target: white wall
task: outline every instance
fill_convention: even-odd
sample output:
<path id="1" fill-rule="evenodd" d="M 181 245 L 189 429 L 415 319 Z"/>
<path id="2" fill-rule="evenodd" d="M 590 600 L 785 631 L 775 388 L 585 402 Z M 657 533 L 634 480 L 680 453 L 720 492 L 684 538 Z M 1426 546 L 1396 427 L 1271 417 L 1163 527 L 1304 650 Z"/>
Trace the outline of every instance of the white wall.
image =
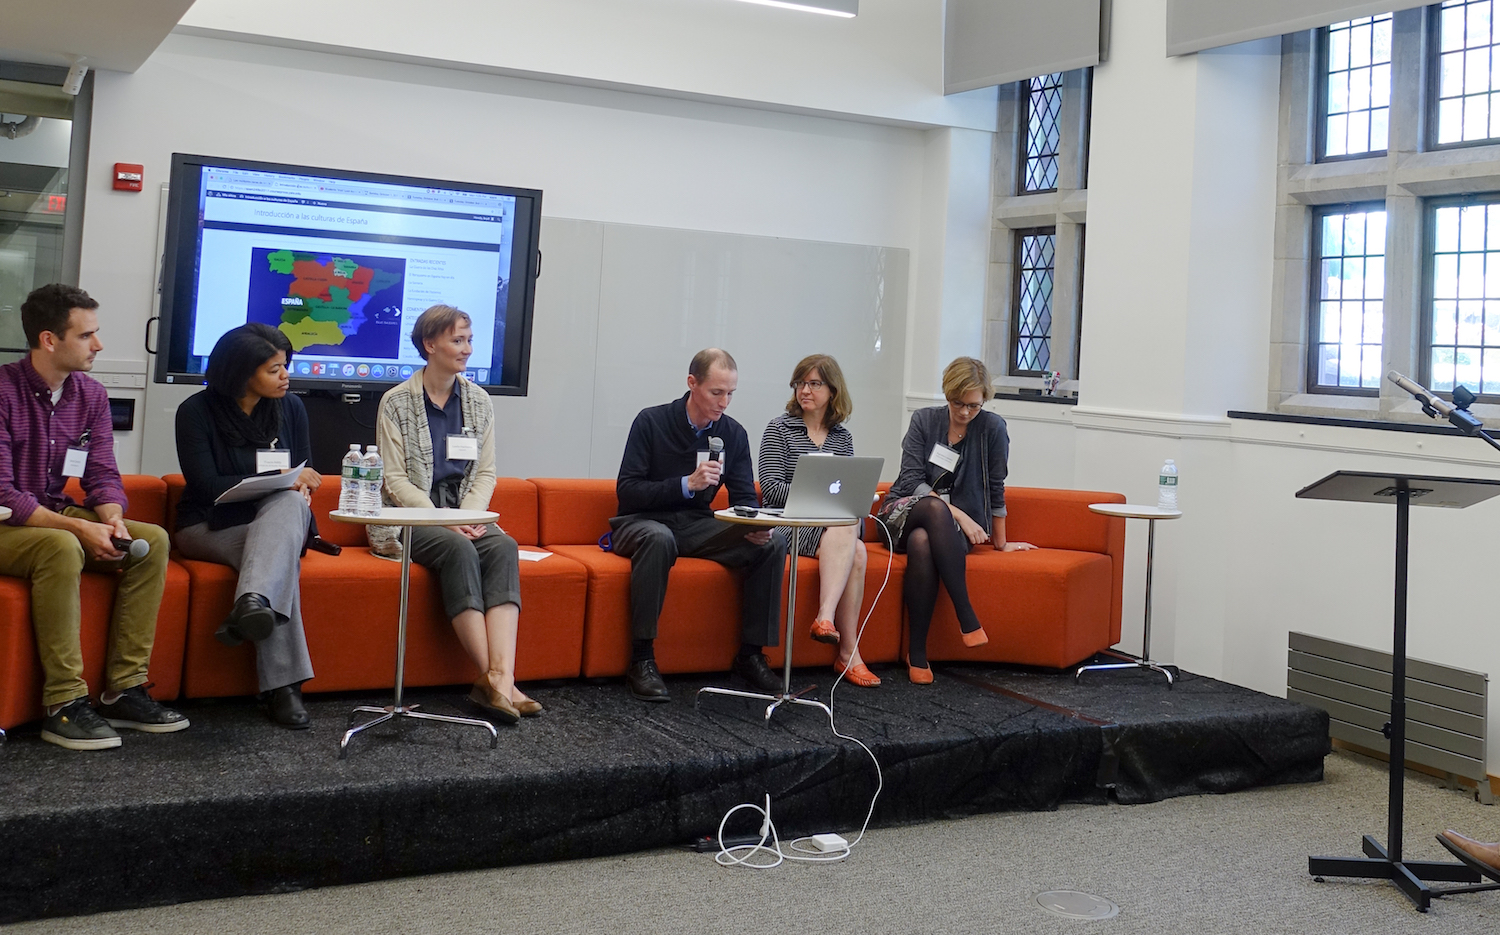
<path id="1" fill-rule="evenodd" d="M 705 99 L 751 102 L 762 106 L 922 125 L 995 130 L 995 88 L 944 97 L 942 91 L 944 0 L 861 0 L 858 18 L 844 19 L 721 0 L 428 0 L 418 7 L 401 0 L 198 0 L 182 21 L 184 29 L 225 37 L 251 38 L 309 48 L 345 49 L 396 60 L 438 62 L 454 67 L 547 77 L 627 89 L 642 88 Z"/>
<path id="2" fill-rule="evenodd" d="M 105 358 L 145 365 L 142 339 L 153 302 L 159 191 L 175 151 L 542 188 L 545 217 L 899 248 L 920 254 L 919 206 L 929 134 L 946 133 L 746 108 L 196 37 L 174 36 L 134 75 L 104 72 L 97 77 L 89 188 L 84 230 L 82 284 L 105 304 Z M 110 191 L 108 173 L 115 161 L 144 163 L 148 190 L 140 195 Z M 120 439 L 121 464 L 132 470 L 145 448 L 170 448 L 171 441 L 140 430 Z M 543 263 L 548 289 L 571 274 L 563 264 Z M 903 360 L 895 359 L 887 380 L 899 384 Z M 161 406 L 174 407 L 176 396 L 165 394 Z M 572 472 L 588 475 L 586 458 Z M 533 348 L 542 358 L 557 348 Z"/>
<path id="3" fill-rule="evenodd" d="M 1110 60 L 1095 71 L 1080 402 L 1076 409 L 1012 401 L 991 404 L 1010 420 L 1013 484 L 1121 491 L 1132 502 L 1155 503 L 1157 471 L 1167 457 L 1179 463 L 1182 519 L 1158 526 L 1151 654 L 1159 659 L 1273 694 L 1285 693 L 1288 632 L 1295 630 L 1390 651 L 1395 510 L 1389 507 L 1297 500 L 1296 491 L 1339 469 L 1500 478 L 1500 458 L 1473 440 L 1382 431 L 1227 419 L 1226 410 L 1263 408 L 1268 375 L 1280 44 L 1261 42 L 1172 60 L 1162 56 L 1163 0 L 1116 3 Z M 1500 633 L 1485 584 L 1500 542 L 1500 502 L 1460 511 L 1413 510 L 1409 655 L 1480 672 L 1500 673 Z M 1123 648 L 1141 649 L 1145 524 L 1129 528 Z M 1489 770 L 1500 774 L 1500 697 L 1490 703 Z"/>

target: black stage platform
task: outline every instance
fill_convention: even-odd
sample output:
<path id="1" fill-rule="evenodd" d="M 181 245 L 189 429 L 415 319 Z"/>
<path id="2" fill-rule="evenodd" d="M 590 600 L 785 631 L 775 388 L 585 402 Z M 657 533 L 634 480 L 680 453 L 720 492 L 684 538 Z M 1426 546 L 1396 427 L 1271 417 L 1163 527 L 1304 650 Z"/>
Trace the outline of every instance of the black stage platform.
<path id="1" fill-rule="evenodd" d="M 726 809 L 770 795 L 782 839 L 807 832 L 858 830 L 876 782 L 869 758 L 856 745 L 831 738 L 822 712 L 804 706 L 781 711 L 764 727 L 761 702 L 706 696 L 695 710 L 694 689 L 725 678 L 671 678 L 672 703 L 652 706 L 630 700 L 621 681 L 536 687 L 548 713 L 502 730 L 498 750 L 478 728 L 409 722 L 374 729 L 354 740 L 347 760 L 339 760 L 337 741 L 351 707 L 375 696 L 321 696 L 308 704 L 315 726 L 305 733 L 274 729 L 248 701 L 185 704 L 193 728 L 167 736 L 126 732 L 122 749 L 78 754 L 43 743 L 33 727 L 16 730 L 0 757 L 0 922 L 530 862 L 572 859 L 679 844 L 715 831 Z M 1325 712 L 1189 673 L 1171 690 L 1150 671 L 1070 675 L 985 666 L 938 665 L 935 686 L 911 686 L 899 666 L 874 667 L 886 682 L 874 691 L 844 686 L 836 693 L 840 729 L 869 743 L 885 770 L 886 786 L 873 823 L 889 825 L 1000 810 L 1045 810 L 1066 802 L 1147 802 L 1173 796 L 1320 779 L 1329 743 Z M 470 713 L 464 689 L 412 691 L 407 698 L 434 712 Z M 824 697 L 832 673 L 807 670 L 795 684 L 822 683 Z"/>

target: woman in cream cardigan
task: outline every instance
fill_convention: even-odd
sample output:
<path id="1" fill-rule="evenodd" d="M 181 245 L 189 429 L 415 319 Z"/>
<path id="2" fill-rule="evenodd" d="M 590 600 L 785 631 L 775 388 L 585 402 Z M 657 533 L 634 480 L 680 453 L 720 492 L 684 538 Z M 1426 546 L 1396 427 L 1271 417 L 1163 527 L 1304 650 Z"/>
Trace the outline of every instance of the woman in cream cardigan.
<path id="1" fill-rule="evenodd" d="M 381 400 L 376 440 L 384 462 L 383 504 L 390 506 L 423 508 L 440 507 L 487 510 L 495 484 L 493 410 L 488 394 L 462 376 L 472 349 L 471 320 L 465 312 L 439 304 L 426 310 L 413 326 L 411 340 L 427 363 L 409 379 L 385 393 Z M 517 542 L 493 524 L 412 528 L 412 560 L 438 574 L 444 605 L 461 644 L 482 673 L 468 697 L 494 719 L 513 724 L 521 717 L 540 715 L 543 707 L 520 691 L 514 683 L 516 644 L 520 602 Z M 400 556 L 396 527 L 367 526 L 373 551 L 386 557 Z"/>

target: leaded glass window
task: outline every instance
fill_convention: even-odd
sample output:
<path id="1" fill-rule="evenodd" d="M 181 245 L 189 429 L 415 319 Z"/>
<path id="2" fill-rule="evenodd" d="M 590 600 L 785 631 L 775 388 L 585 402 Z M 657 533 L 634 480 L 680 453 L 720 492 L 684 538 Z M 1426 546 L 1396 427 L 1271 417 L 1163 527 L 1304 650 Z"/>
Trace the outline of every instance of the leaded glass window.
<path id="1" fill-rule="evenodd" d="M 1500 57 L 1494 25 L 1494 0 L 1447 0 L 1438 11 L 1438 39 L 1435 140 L 1438 146 L 1500 137 Z"/>
<path id="2" fill-rule="evenodd" d="M 1022 139 L 1024 147 L 1020 187 L 1022 193 L 1056 190 L 1058 179 L 1058 158 L 1060 138 L 1060 114 L 1062 102 L 1062 73 L 1054 73 L 1023 82 L 1024 98 Z"/>
<path id="3" fill-rule="evenodd" d="M 1014 290 L 1012 345 L 1012 373 L 1039 373 L 1051 369 L 1051 339 L 1055 266 L 1056 227 L 1017 230 Z"/>
<path id="4" fill-rule="evenodd" d="M 1391 83 L 1392 15 L 1388 13 L 1335 24 L 1326 29 L 1324 51 L 1324 116 L 1322 156 L 1333 157 L 1381 152 L 1387 149 Z"/>
<path id="5" fill-rule="evenodd" d="M 1500 203 L 1450 204 L 1432 206 L 1432 242 L 1429 380 L 1433 390 L 1450 391 L 1459 384 L 1478 394 L 1500 395 Z"/>
<path id="6" fill-rule="evenodd" d="M 1312 383 L 1324 389 L 1378 390 L 1382 374 L 1383 308 L 1385 273 L 1386 212 L 1382 202 L 1359 206 L 1346 206 L 1320 211 L 1315 217 L 1315 324 Z"/>

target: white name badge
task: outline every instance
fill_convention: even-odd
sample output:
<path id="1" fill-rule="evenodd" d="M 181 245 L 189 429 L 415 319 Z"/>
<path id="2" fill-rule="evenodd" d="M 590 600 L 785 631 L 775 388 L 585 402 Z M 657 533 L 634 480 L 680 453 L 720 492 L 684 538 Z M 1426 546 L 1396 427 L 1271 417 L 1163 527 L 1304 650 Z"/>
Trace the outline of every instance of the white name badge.
<path id="1" fill-rule="evenodd" d="M 67 447 L 61 475 L 65 477 L 77 478 L 83 475 L 87 462 L 88 450 L 76 447 Z"/>
<path id="2" fill-rule="evenodd" d="M 960 453 L 941 443 L 935 444 L 929 457 L 929 461 L 946 471 L 953 472 L 960 460 Z"/>
<path id="3" fill-rule="evenodd" d="M 262 474 L 274 471 L 284 471 L 291 468 L 290 453 L 287 449 L 257 449 L 256 454 L 256 474 Z"/>
<path id="4" fill-rule="evenodd" d="M 447 435 L 447 459 L 472 461 L 478 459 L 478 439 L 471 435 Z"/>

